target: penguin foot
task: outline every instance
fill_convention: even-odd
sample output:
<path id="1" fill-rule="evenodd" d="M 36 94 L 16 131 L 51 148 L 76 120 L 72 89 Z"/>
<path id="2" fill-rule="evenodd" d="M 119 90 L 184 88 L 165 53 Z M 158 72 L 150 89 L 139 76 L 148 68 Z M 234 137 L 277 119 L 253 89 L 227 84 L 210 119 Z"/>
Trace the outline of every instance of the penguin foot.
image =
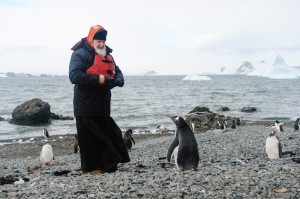
<path id="1" fill-rule="evenodd" d="M 50 162 L 46 162 L 44 163 L 40 163 L 41 168 L 42 167 L 53 166 L 55 164 Z"/>

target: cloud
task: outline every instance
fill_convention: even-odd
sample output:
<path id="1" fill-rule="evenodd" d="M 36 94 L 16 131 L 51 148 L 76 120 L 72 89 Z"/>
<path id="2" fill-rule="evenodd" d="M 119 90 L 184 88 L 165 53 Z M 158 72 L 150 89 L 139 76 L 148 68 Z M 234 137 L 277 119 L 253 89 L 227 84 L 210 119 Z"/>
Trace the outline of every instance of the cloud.
<path id="1" fill-rule="evenodd" d="M 0 21 L 1 25 L 0 40 L 0 50 L 2 55 L 0 59 L 0 72 L 10 70 L 62 74 L 67 74 L 69 61 L 72 52 L 70 48 L 79 40 L 87 35 L 90 25 L 101 24 L 108 30 L 108 38 L 107 43 L 113 50 L 113 56 L 124 72 L 156 70 L 164 74 L 184 74 L 188 71 L 218 71 L 222 67 L 237 67 L 244 61 L 275 59 L 272 55 L 276 51 L 280 51 L 289 64 L 300 65 L 299 49 L 300 45 L 298 19 L 300 18 L 298 10 L 300 3 L 294 0 L 281 1 L 277 0 L 273 1 L 269 0 L 261 1 L 256 0 L 245 2 L 235 0 L 217 1 L 192 0 L 186 2 L 175 0 L 157 1 L 159 0 L 146 1 L 130 0 L 126 1 L 116 0 L 102 2 L 94 0 L 88 0 L 84 2 L 77 0 L 46 0 L 34 1 L 17 0 L 0 2 Z"/>

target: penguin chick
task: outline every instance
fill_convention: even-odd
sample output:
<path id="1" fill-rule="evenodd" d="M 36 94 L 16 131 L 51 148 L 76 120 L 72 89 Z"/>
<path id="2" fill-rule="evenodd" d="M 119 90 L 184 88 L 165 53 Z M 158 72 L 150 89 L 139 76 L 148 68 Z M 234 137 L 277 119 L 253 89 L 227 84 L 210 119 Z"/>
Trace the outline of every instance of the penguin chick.
<path id="1" fill-rule="evenodd" d="M 42 149 L 40 153 L 40 161 L 43 167 L 44 166 L 51 166 L 52 164 L 53 159 L 54 161 L 54 156 L 53 152 L 52 147 L 51 145 L 47 143 L 48 144 L 43 145 Z"/>
<path id="2" fill-rule="evenodd" d="M 132 136 L 132 129 L 127 129 L 129 130 L 125 131 L 123 138 L 124 139 L 124 143 L 128 150 L 131 151 L 132 145 L 132 141 L 135 146 L 135 142 Z"/>
<path id="3" fill-rule="evenodd" d="M 277 136 L 275 131 L 272 131 L 268 137 L 267 136 L 266 143 L 266 152 L 270 160 L 273 160 L 278 159 L 282 157 L 282 147 L 279 138 Z"/>
<path id="4" fill-rule="evenodd" d="M 159 130 L 159 132 L 161 135 L 166 133 L 166 128 L 164 126 L 158 125 L 157 127 Z"/>

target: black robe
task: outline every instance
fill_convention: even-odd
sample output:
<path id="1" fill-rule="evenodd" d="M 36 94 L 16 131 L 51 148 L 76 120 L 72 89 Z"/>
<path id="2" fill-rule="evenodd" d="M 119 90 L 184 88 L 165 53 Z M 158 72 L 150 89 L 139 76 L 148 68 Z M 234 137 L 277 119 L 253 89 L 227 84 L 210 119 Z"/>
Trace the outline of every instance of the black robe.
<path id="1" fill-rule="evenodd" d="M 80 149 L 81 163 L 81 167 L 82 171 L 90 171 L 100 169 L 105 172 L 113 171 L 117 169 L 117 163 L 125 163 L 130 161 L 127 149 L 124 144 L 122 133 L 120 129 L 115 122 L 111 117 L 91 117 L 77 116 L 76 119 L 77 132 L 78 138 L 78 142 Z"/>

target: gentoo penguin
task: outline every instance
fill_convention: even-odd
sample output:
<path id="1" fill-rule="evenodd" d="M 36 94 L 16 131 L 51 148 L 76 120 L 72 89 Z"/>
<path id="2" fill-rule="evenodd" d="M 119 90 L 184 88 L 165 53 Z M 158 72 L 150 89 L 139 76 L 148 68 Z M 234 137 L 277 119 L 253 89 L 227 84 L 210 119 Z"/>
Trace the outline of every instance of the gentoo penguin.
<path id="1" fill-rule="evenodd" d="M 44 166 L 48 166 L 52 165 L 52 161 L 54 160 L 54 156 L 53 152 L 52 147 L 50 144 L 46 143 L 45 146 L 44 144 L 40 153 L 40 161 L 43 167 Z"/>
<path id="2" fill-rule="evenodd" d="M 176 124 L 177 130 L 176 128 L 175 138 L 169 147 L 167 154 L 167 160 L 169 163 L 172 155 L 174 156 L 175 163 L 178 169 L 181 170 L 192 170 L 190 169 L 196 170 L 198 166 L 199 160 L 198 146 L 193 132 L 189 125 L 186 122 L 182 117 L 174 116 L 166 116 L 169 118 Z"/>
<path id="3" fill-rule="evenodd" d="M 298 131 L 299 130 L 300 120 L 299 122 L 300 117 L 299 119 L 298 117 L 294 123 L 294 131 Z"/>
<path id="4" fill-rule="evenodd" d="M 270 160 L 274 160 L 282 157 L 282 147 L 279 138 L 277 136 L 275 131 L 273 131 L 269 134 L 271 135 L 267 137 L 266 142 L 266 152 Z"/>
<path id="5" fill-rule="evenodd" d="M 46 139 L 48 139 L 50 137 L 47 129 L 45 128 L 43 128 L 43 134 Z"/>
<path id="6" fill-rule="evenodd" d="M 217 123 L 220 129 L 225 130 L 227 129 L 227 121 L 226 120 L 222 118 L 218 118 L 217 121 Z"/>
<path id="7" fill-rule="evenodd" d="M 231 123 L 231 128 L 234 129 L 236 128 L 236 124 L 234 118 Z"/>
<path id="8" fill-rule="evenodd" d="M 159 129 L 159 132 L 161 135 L 166 133 L 166 128 L 164 126 L 160 125 L 159 125 L 158 124 L 157 129 Z"/>
<path id="9" fill-rule="evenodd" d="M 135 142 L 132 136 L 132 129 L 127 129 L 129 130 L 125 131 L 123 138 L 124 139 L 124 143 L 128 150 L 131 151 L 132 145 L 132 141 L 135 146 Z"/>
<path id="10" fill-rule="evenodd" d="M 282 125 L 285 123 L 279 122 L 277 119 L 275 122 L 275 127 L 278 132 L 284 132 Z"/>
<path id="11" fill-rule="evenodd" d="M 240 121 L 241 123 L 240 118 L 235 118 L 236 125 L 239 126 L 242 124 L 240 123 Z"/>

